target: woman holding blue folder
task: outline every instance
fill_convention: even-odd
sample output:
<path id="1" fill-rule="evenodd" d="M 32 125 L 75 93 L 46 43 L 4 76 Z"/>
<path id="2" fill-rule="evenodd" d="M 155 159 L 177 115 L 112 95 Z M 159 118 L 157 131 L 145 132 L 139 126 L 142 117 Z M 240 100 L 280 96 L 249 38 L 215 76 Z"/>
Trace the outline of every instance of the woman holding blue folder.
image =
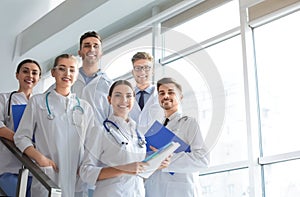
<path id="1" fill-rule="evenodd" d="M 198 180 L 198 173 L 200 169 L 207 166 L 209 162 L 209 155 L 205 146 L 197 121 L 193 118 L 182 115 L 179 111 L 180 103 L 183 97 L 181 85 L 171 78 L 163 78 L 157 82 L 158 95 L 160 106 L 164 109 L 165 117 L 164 125 L 170 130 L 179 138 L 189 145 L 189 149 L 181 152 L 175 152 L 172 157 L 169 166 L 161 170 L 158 170 L 145 181 L 146 197 L 194 197 L 199 196 L 200 192 L 198 190 L 199 185 Z"/>
<path id="2" fill-rule="evenodd" d="M 14 131 L 16 131 L 17 123 L 16 119 L 19 119 L 23 111 L 22 111 L 28 103 L 28 99 L 31 97 L 33 89 L 38 82 L 40 78 L 41 74 L 41 69 L 39 64 L 35 60 L 29 59 L 25 59 L 19 63 L 16 72 L 16 77 L 18 81 L 19 85 L 18 90 L 10 93 L 4 93 L 0 94 L 0 136 L 9 140 L 13 141 Z M 0 143 L 0 186 L 8 196 L 16 196 L 16 192 L 18 177 L 18 172 L 22 165 L 7 148 L 1 141 Z M 27 185 L 30 189 L 31 180 L 31 176 Z M 27 196 L 31 196 L 28 188 L 27 190 Z M 18 111 L 13 111 L 15 106 Z"/>

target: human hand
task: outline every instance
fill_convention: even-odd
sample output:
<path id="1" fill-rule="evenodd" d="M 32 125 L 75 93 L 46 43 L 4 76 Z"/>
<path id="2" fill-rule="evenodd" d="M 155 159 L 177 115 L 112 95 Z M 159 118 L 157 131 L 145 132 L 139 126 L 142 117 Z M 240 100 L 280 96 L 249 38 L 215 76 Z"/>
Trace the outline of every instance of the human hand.
<path id="1" fill-rule="evenodd" d="M 172 154 L 170 155 L 163 161 L 162 162 L 158 169 L 158 170 L 168 167 L 168 166 L 170 163 L 171 157 L 174 155 Z M 158 149 L 150 145 L 151 146 L 149 146 L 152 151 L 157 152 L 158 150 Z"/>
<path id="2" fill-rule="evenodd" d="M 54 170 L 54 171 L 58 172 L 59 169 L 58 168 L 54 161 L 52 161 L 52 160 L 48 158 L 43 155 L 39 160 L 37 160 L 38 165 L 41 167 L 45 167 L 52 166 L 52 167 Z"/>
<path id="3" fill-rule="evenodd" d="M 119 166 L 118 167 L 119 169 L 123 171 L 123 173 L 127 174 L 131 174 L 135 175 L 139 173 L 141 173 L 145 171 L 145 166 L 147 166 L 149 165 L 145 162 L 134 162 L 132 163 L 127 164 Z"/>
<path id="4" fill-rule="evenodd" d="M 158 167 L 159 170 L 165 168 L 169 166 L 171 159 L 171 157 L 174 155 L 172 154 L 170 155 L 163 161 L 162 162 L 159 168 Z"/>
<path id="5" fill-rule="evenodd" d="M 150 145 L 149 147 L 152 151 L 157 152 L 158 150 L 158 149 Z"/>

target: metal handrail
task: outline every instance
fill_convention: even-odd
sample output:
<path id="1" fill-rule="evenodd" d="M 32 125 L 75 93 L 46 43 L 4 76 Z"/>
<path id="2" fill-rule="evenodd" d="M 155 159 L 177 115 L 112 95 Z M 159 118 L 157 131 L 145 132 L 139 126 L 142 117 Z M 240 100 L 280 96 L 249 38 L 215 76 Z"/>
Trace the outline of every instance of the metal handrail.
<path id="1" fill-rule="evenodd" d="M 26 169 L 28 169 L 35 178 L 49 191 L 49 197 L 60 197 L 61 195 L 61 190 L 41 169 L 26 155 L 21 152 L 15 145 L 12 141 L 5 139 L 0 137 L 0 139 L 2 142 L 12 153 L 23 165 Z"/>

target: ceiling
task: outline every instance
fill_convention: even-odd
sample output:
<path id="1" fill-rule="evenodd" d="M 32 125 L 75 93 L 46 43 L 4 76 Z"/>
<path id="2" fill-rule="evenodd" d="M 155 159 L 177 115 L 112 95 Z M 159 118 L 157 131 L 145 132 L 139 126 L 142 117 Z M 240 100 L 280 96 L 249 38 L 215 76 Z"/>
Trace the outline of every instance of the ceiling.
<path id="1" fill-rule="evenodd" d="M 6 72 L 0 72 L 0 79 L 13 82 L 8 84 L 0 83 L 0 92 L 9 91 L 16 88 L 17 82 L 10 79 L 14 74 L 16 66 L 22 59 L 29 58 L 36 59 L 41 65 L 44 72 L 49 70 L 48 65 L 52 61 L 53 57 L 65 52 L 77 54 L 79 37 L 85 32 L 92 30 L 99 32 L 104 42 L 103 48 L 105 52 L 105 44 L 111 45 L 111 42 L 105 42 L 112 39 L 116 33 L 132 28 L 154 17 L 175 6 L 201 2 L 198 0 L 191 0 L 187 1 L 177 0 L 129 0 L 125 1 L 115 0 L 91 0 L 87 1 L 79 0 L 14 0 L 2 0 L 0 10 L 0 23 L 1 27 L 0 36 L 1 66 Z"/>
<path id="2" fill-rule="evenodd" d="M 17 35 L 14 51 L 13 58 L 17 58 L 29 56 L 33 56 L 41 62 L 45 62 L 51 58 L 63 52 L 67 52 L 76 54 L 78 49 L 78 41 L 81 34 L 89 30 L 94 30 L 99 32 L 103 40 L 118 32 L 132 27 L 152 17 L 153 8 L 155 7 L 160 12 L 174 5 L 181 1 L 175 0 L 149 0 L 145 1 L 135 0 L 126 1 L 114 0 L 100 0 L 94 1 L 68 0 L 63 2 L 55 8 L 40 18 Z M 27 14 L 32 8 L 30 7 L 22 14 Z M 28 7 L 28 3 L 23 5 Z"/>

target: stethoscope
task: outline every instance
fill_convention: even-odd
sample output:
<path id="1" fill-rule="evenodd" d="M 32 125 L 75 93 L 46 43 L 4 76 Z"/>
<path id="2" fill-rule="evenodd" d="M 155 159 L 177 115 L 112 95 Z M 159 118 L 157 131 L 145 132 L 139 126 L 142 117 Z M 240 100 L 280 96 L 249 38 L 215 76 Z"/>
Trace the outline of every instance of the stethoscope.
<path id="1" fill-rule="evenodd" d="M 48 113 L 47 117 L 49 120 L 53 120 L 55 117 L 55 116 L 51 111 L 49 106 L 48 97 L 51 92 L 47 92 L 46 95 L 46 105 Z M 79 98 L 77 96 L 75 97 L 77 101 L 77 105 L 74 106 L 72 110 L 74 112 L 76 109 L 80 111 L 82 115 L 83 113 L 84 115 L 84 109 L 81 107 Z"/>
<path id="2" fill-rule="evenodd" d="M 10 117 L 10 111 L 11 101 L 13 94 L 17 93 L 17 91 L 12 91 L 14 92 L 11 92 L 9 97 L 8 104 L 8 110 L 7 113 L 9 119 Z"/>
<path id="3" fill-rule="evenodd" d="M 121 130 L 118 126 L 117 124 L 110 120 L 106 119 L 103 123 L 103 125 L 106 131 L 111 134 L 115 141 L 119 144 L 124 145 L 128 145 L 129 140 L 128 138 Z M 138 144 L 140 148 L 143 148 L 145 146 L 146 142 L 141 136 L 137 130 L 136 128 L 136 134 L 138 138 Z M 122 138 L 124 139 L 120 139 L 120 137 L 113 134 L 114 133 L 110 131 L 110 129 L 107 124 L 109 124 L 117 129 L 117 131 L 123 136 Z"/>

